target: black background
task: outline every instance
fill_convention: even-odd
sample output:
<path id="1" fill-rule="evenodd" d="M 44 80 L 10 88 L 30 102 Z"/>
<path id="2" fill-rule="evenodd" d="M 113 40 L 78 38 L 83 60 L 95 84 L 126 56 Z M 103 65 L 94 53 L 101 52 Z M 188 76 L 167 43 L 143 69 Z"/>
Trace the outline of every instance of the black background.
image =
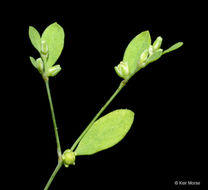
<path id="1" fill-rule="evenodd" d="M 103 114 L 119 108 L 128 108 L 135 112 L 135 121 L 127 136 L 118 144 L 110 149 L 91 156 L 77 157 L 76 166 L 70 166 L 67 170 L 63 167 L 56 177 L 50 189 L 56 189 L 89 188 L 93 189 L 104 188 L 118 188 L 124 186 L 130 189 L 137 189 L 162 188 L 171 189 L 200 188 L 195 186 L 175 186 L 174 181 L 201 181 L 200 187 L 207 186 L 207 153 L 206 90 L 206 59 L 205 27 L 204 23 L 205 14 L 200 7 L 193 5 L 184 5 L 179 2 L 163 4 L 158 3 L 154 5 L 149 2 L 143 4 L 126 2 L 113 5 L 109 3 L 85 4 L 81 3 L 77 5 L 68 4 L 56 5 L 52 8 L 42 4 L 30 5 L 26 8 L 18 9 L 9 16 L 9 11 L 2 19 L 2 77 L 2 102 L 4 113 L 1 121 L 7 120 L 2 125 L 2 157 L 5 164 L 5 176 L 8 176 L 8 190 L 12 186 L 23 189 L 43 189 L 57 162 L 56 153 L 56 147 L 49 106 L 44 84 L 40 76 L 30 63 L 29 56 L 38 57 L 38 53 L 32 46 L 28 37 L 28 26 L 33 26 L 41 33 L 50 23 L 57 22 L 65 29 L 65 42 L 64 49 L 57 63 L 61 65 L 63 71 L 55 77 L 50 79 L 50 84 L 62 149 L 70 148 L 73 143 L 93 117 L 117 88 L 121 80 L 115 73 L 113 68 L 121 61 L 126 47 L 133 37 L 145 30 L 149 30 L 153 41 L 159 35 L 163 37 L 162 49 L 166 49 L 173 44 L 179 41 L 184 41 L 184 46 L 176 51 L 165 55 L 159 60 L 137 73 Z"/>

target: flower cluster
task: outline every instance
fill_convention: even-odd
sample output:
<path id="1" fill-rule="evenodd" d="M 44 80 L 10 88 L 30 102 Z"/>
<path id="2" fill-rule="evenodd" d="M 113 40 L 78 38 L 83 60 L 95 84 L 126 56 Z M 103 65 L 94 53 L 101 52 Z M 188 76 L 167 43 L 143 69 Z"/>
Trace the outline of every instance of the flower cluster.
<path id="1" fill-rule="evenodd" d="M 39 33 L 34 27 L 30 26 L 29 29 L 29 35 L 32 45 L 37 49 L 41 56 L 37 59 L 32 58 L 34 57 L 30 57 L 30 59 L 33 65 L 39 72 L 42 76 L 44 80 L 47 80 L 49 76 L 50 77 L 56 76 L 61 70 L 61 66 L 59 65 L 54 65 L 56 62 L 62 51 L 64 43 L 64 32 L 62 27 L 56 23 L 53 23 L 46 28 L 41 37 Z"/>
<path id="2" fill-rule="evenodd" d="M 141 68 L 142 68 L 146 67 L 149 63 L 154 61 L 159 58 L 162 54 L 162 51 L 164 51 L 160 48 L 162 43 L 162 37 L 159 36 L 154 42 L 153 45 L 150 45 L 149 48 L 145 49 L 141 54 L 137 63 L 136 68 L 135 66 L 135 71 L 133 73 Z M 124 79 L 129 79 L 132 74 L 130 71 L 129 67 L 128 62 L 123 62 L 123 61 L 115 67 L 114 68 L 119 77 L 123 78 Z"/>

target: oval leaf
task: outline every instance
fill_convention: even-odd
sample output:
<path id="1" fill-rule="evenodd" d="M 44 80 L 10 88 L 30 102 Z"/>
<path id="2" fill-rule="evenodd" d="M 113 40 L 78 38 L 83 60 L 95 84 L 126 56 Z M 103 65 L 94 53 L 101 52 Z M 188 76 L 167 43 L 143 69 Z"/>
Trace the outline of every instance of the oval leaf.
<path id="1" fill-rule="evenodd" d="M 123 59 L 123 62 L 127 62 L 128 64 L 130 73 L 134 73 L 137 67 L 138 62 L 140 58 L 140 56 L 144 50 L 148 49 L 151 44 L 151 39 L 149 31 L 145 31 L 139 34 L 130 42 L 125 51 Z"/>
<path id="2" fill-rule="evenodd" d="M 179 48 L 183 45 L 183 42 L 179 42 L 173 45 L 169 48 L 163 52 L 163 54 L 168 53 L 175 50 Z"/>
<path id="3" fill-rule="evenodd" d="M 44 31 L 42 35 L 41 40 L 45 40 L 48 46 L 49 56 L 47 63 L 48 68 L 49 67 L 55 64 L 61 53 L 64 45 L 64 31 L 62 27 L 58 24 L 56 23 L 52 23 L 54 24 L 49 25 Z"/>
<path id="4" fill-rule="evenodd" d="M 41 42 L 40 34 L 39 33 L 34 27 L 30 26 L 29 29 L 29 37 L 33 46 L 40 52 Z"/>
<path id="5" fill-rule="evenodd" d="M 90 155 L 113 146 L 123 139 L 129 130 L 133 122 L 134 118 L 134 114 L 132 111 L 125 109 L 120 109 L 112 112 L 104 116 L 97 120 L 82 139 L 79 144 L 75 152 L 76 155 Z"/>

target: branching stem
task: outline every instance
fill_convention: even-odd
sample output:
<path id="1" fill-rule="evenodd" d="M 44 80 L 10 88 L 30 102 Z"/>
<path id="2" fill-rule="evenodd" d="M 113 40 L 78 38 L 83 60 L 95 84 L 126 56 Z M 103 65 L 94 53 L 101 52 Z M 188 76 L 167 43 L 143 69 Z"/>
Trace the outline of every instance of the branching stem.
<path id="1" fill-rule="evenodd" d="M 57 145 L 57 149 L 59 160 L 59 161 L 56 167 L 48 181 L 44 189 L 44 190 L 48 190 L 49 187 L 57 173 L 63 164 L 61 149 L 60 144 L 57 127 L 55 117 L 52 101 L 51 94 L 50 95 L 49 81 L 47 80 L 45 80 L 46 88 L 47 89 L 48 97 L 50 105 L 53 122 Z M 112 101 L 126 84 L 128 82 L 125 80 L 123 80 L 120 84 L 116 91 L 114 93 L 110 98 L 100 110 L 92 120 L 86 128 L 75 142 L 72 146 L 71 149 L 72 152 L 76 147 L 80 141 L 98 118 Z"/>

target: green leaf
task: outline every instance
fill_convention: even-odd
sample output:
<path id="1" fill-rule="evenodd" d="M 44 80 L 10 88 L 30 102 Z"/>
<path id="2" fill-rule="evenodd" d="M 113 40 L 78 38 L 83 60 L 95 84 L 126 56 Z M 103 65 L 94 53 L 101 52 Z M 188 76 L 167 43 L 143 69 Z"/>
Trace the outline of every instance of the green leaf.
<path id="1" fill-rule="evenodd" d="M 47 62 L 47 66 L 49 67 L 54 65 L 59 57 L 62 51 L 64 44 L 64 31 L 62 27 L 58 24 L 56 23 L 52 23 L 54 24 L 49 25 L 44 31 L 41 38 L 42 41 L 45 40 L 48 46 L 49 50 L 49 56 Z"/>
<path id="2" fill-rule="evenodd" d="M 120 109 L 112 112 L 102 117 L 96 121 L 86 134 L 81 140 L 75 152 L 76 155 L 90 155 L 113 146 L 123 139 L 129 130 L 133 122 L 134 118 L 134 114 L 132 111 L 125 109 Z"/>
<path id="3" fill-rule="evenodd" d="M 36 60 L 32 57 L 31 56 L 29 57 L 32 64 L 35 68 L 37 68 L 37 64 Z"/>
<path id="4" fill-rule="evenodd" d="M 164 50 L 160 49 L 155 52 L 150 56 L 148 58 L 146 62 L 146 64 L 152 63 L 153 62 L 157 60 L 162 56 L 163 52 L 163 51 Z"/>
<path id="5" fill-rule="evenodd" d="M 165 54 L 175 50 L 179 48 L 183 45 L 183 42 L 179 42 L 173 45 L 169 48 L 162 53 Z"/>
<path id="6" fill-rule="evenodd" d="M 29 27 L 29 37 L 33 46 L 40 52 L 41 43 L 40 34 L 39 33 L 34 27 L 30 26 Z"/>
<path id="7" fill-rule="evenodd" d="M 145 31 L 139 34 L 130 42 L 125 51 L 123 59 L 123 62 L 127 62 L 128 64 L 130 73 L 134 73 L 137 67 L 138 62 L 140 58 L 140 56 L 143 52 L 144 50 L 148 49 L 151 44 L 151 39 L 149 31 Z"/>

